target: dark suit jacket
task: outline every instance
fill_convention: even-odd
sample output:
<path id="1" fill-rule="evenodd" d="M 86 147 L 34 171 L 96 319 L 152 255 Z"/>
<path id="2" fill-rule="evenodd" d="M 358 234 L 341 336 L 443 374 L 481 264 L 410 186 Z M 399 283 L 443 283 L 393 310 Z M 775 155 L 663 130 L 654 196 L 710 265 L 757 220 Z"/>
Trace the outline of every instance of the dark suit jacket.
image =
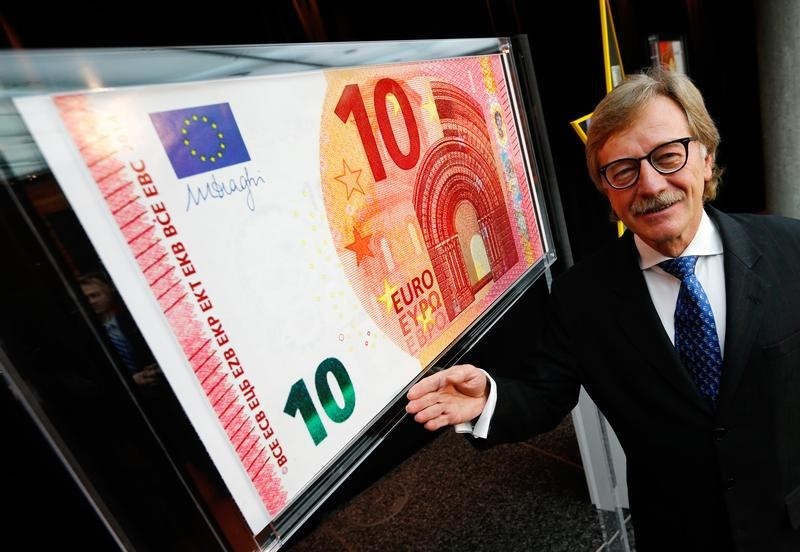
<path id="1" fill-rule="evenodd" d="M 661 324 L 638 265 L 638 255 L 630 233 L 556 279 L 551 293 L 548 320 L 537 351 L 515 379 L 497 379 L 498 401 L 489 434 L 489 443 L 524 439 L 555 427 L 575 405 L 582 384 L 616 431 L 627 458 L 629 499 L 638 551 L 686 551 L 703 550 L 800 551 L 800 221 L 776 216 L 726 215 L 708 206 L 707 211 L 720 230 L 723 242 L 727 305 L 727 324 L 721 386 L 716 412 L 698 394 Z"/>

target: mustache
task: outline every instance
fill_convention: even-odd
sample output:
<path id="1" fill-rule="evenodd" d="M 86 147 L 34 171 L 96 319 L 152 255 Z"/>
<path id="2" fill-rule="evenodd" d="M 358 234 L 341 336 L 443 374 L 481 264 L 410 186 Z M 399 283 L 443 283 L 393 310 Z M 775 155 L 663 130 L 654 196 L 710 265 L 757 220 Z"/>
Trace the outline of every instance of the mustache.
<path id="1" fill-rule="evenodd" d="M 641 215 L 659 211 L 667 208 L 676 203 L 685 199 L 687 194 L 680 190 L 672 190 L 670 191 L 665 191 L 656 196 L 645 198 L 638 198 L 629 208 L 630 212 L 635 215 Z"/>

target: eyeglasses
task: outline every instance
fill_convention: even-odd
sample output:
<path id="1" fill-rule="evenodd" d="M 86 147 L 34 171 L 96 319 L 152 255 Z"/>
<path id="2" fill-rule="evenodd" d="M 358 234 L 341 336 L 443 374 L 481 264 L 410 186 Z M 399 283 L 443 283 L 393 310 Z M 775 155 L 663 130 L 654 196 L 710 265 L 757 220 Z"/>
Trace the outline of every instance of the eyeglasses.
<path id="1" fill-rule="evenodd" d="M 688 143 L 697 139 L 693 137 L 686 137 L 662 144 L 653 149 L 645 156 L 637 158 L 625 158 L 616 160 L 600 168 L 599 172 L 613 189 L 625 189 L 634 185 L 638 180 L 640 173 L 641 161 L 646 159 L 651 166 L 658 172 L 665 175 L 680 171 L 686 165 L 688 158 Z"/>

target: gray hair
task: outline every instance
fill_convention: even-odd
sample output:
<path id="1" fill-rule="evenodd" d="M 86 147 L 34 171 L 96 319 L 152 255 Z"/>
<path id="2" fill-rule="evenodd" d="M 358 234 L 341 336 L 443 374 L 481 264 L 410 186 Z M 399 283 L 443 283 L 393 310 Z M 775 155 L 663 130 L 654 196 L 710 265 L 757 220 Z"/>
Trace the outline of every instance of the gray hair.
<path id="1" fill-rule="evenodd" d="M 589 122 L 585 152 L 588 171 L 596 187 L 602 192 L 603 185 L 599 171 L 598 155 L 600 150 L 612 136 L 632 126 L 648 101 L 657 96 L 664 96 L 673 100 L 682 108 L 686 116 L 690 133 L 697 139 L 703 151 L 712 156 L 712 176 L 705 184 L 703 196 L 704 201 L 710 201 L 716 197 L 722 171 L 716 164 L 716 154 L 720 139 L 719 132 L 706 107 L 701 94 L 689 77 L 683 74 L 658 68 L 652 68 L 643 72 L 629 76 L 602 99 L 594 111 Z"/>

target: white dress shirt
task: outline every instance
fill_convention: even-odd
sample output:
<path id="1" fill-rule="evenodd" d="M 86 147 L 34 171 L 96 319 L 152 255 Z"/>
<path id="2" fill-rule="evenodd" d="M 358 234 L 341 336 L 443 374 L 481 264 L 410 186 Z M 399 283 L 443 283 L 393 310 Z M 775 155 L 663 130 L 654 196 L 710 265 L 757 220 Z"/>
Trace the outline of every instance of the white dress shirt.
<path id="1" fill-rule="evenodd" d="M 718 335 L 721 353 L 724 358 L 724 349 L 726 325 L 726 293 L 725 289 L 722 242 L 718 230 L 704 211 L 701 222 L 693 240 L 681 254 L 681 256 L 698 255 L 698 260 L 695 269 L 696 276 L 705 291 L 711 306 Z M 640 265 L 652 300 L 663 326 L 674 345 L 674 313 L 681 281 L 664 270 L 657 264 L 669 258 L 656 251 L 642 241 L 638 236 L 633 236 L 639 253 Z"/>
<path id="2" fill-rule="evenodd" d="M 713 312 L 719 340 L 720 350 L 724 359 L 724 348 L 726 328 L 726 297 L 722 241 L 718 230 L 704 210 L 698 230 L 693 240 L 680 256 L 699 255 L 695 270 L 695 274 L 707 295 Z M 651 298 L 664 328 L 673 344 L 675 339 L 674 313 L 681 282 L 658 266 L 660 262 L 669 258 L 650 247 L 635 235 L 634 239 L 639 255 L 639 262 Z M 496 383 L 487 375 L 490 382 L 490 393 L 483 411 L 474 424 L 468 423 L 457 424 L 454 429 L 460 433 L 470 433 L 477 438 L 486 438 L 497 399 Z"/>

